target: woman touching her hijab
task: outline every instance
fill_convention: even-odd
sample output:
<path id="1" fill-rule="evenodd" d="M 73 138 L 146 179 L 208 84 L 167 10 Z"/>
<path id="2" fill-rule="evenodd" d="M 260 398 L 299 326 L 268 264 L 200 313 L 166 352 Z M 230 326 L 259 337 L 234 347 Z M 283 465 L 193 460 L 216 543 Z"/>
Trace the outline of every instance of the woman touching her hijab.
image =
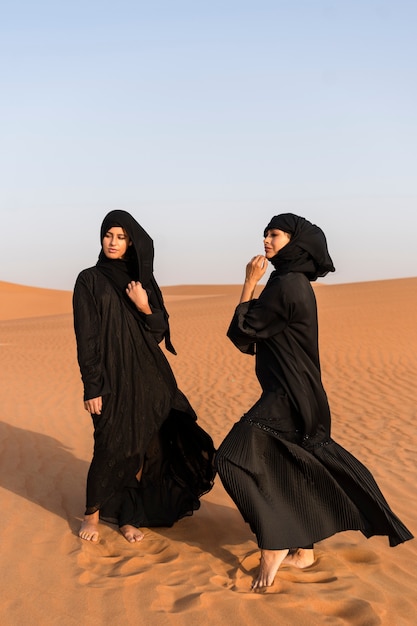
<path id="1" fill-rule="evenodd" d="M 260 398 L 231 430 L 216 453 L 216 465 L 224 486 L 256 536 L 261 553 L 260 570 L 251 588 L 258 590 L 272 585 L 277 571 L 283 562 L 301 568 L 309 567 L 314 561 L 313 544 L 341 531 L 360 530 L 365 536 L 386 535 L 392 547 L 409 539 L 413 536 L 391 510 L 370 472 L 354 457 L 331 438 L 331 417 L 326 394 L 322 384 L 319 357 L 316 300 L 310 282 L 334 270 L 323 231 L 302 217 L 289 213 L 273 217 L 264 232 L 265 255 L 255 256 L 247 266 L 242 294 L 228 331 L 228 337 L 243 353 L 256 355 L 256 374 L 262 389 Z M 253 298 L 256 285 L 265 273 L 269 260 L 275 269 L 258 299 Z"/>
<path id="2" fill-rule="evenodd" d="M 213 462 L 214 448 L 210 436 L 198 426 L 196 414 L 187 399 L 178 388 L 171 367 L 158 344 L 164 339 L 166 349 L 175 354 L 170 337 L 168 316 L 159 287 L 153 275 L 154 248 L 152 239 L 131 215 L 125 211 L 117 210 L 108 213 L 101 226 L 100 239 L 102 247 L 97 264 L 81 272 L 76 281 L 73 298 L 74 322 L 78 358 L 84 389 L 84 407 L 91 415 L 94 426 L 94 453 L 87 477 L 86 508 L 79 535 L 83 540 L 99 541 L 99 519 L 118 524 L 123 535 L 130 543 L 143 540 L 142 526 L 171 526 L 174 522 L 198 509 L 200 496 L 211 489 L 214 477 Z"/>

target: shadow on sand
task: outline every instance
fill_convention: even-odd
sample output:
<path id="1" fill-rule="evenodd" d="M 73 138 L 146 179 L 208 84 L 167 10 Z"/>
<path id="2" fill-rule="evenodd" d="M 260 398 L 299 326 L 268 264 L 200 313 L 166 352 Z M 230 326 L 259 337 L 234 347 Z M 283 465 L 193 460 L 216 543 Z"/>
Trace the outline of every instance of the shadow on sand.
<path id="1" fill-rule="evenodd" d="M 85 484 L 89 463 L 76 457 L 61 441 L 44 434 L 20 428 L 0 421 L 0 486 L 66 520 L 73 534 L 78 535 L 79 523 L 84 508 Z M 169 540 L 184 542 L 231 564 L 237 565 L 236 560 L 226 546 L 244 544 L 252 539 L 250 530 L 232 504 L 228 507 L 208 501 L 207 496 L 202 499 L 200 510 L 176 523 L 172 528 L 152 528 L 151 530 Z"/>
<path id="2" fill-rule="evenodd" d="M 84 487 L 89 463 L 74 456 L 69 448 L 56 439 L 44 434 L 20 428 L 4 422 L 0 422 L 0 485 L 4 488 L 62 518 L 67 521 L 72 531 L 78 534 L 79 518 L 83 511 L 84 505 Z"/>

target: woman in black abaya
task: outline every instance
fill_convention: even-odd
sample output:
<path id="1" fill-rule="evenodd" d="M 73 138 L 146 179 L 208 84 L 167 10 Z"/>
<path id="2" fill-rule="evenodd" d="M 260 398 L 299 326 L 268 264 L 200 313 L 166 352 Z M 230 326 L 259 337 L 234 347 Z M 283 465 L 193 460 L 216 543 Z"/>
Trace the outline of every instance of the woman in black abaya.
<path id="1" fill-rule="evenodd" d="M 242 295 L 228 331 L 229 338 L 243 353 L 256 354 L 256 374 L 262 389 L 262 396 L 231 430 L 216 453 L 216 465 L 224 486 L 255 534 L 261 551 L 260 570 L 252 586 L 255 590 L 272 585 L 277 571 L 283 561 L 302 568 L 314 562 L 313 544 L 340 531 L 359 530 L 366 536 L 387 535 L 391 547 L 412 538 L 411 534 L 389 507 L 371 474 L 360 462 L 331 438 L 331 416 L 320 372 L 316 300 L 310 282 L 334 270 L 323 231 L 303 218 L 292 214 L 282 214 L 272 218 L 264 233 L 265 254 L 254 257 L 248 265 Z M 259 298 L 253 300 L 254 288 L 267 269 L 268 259 L 275 268 Z"/>
<path id="2" fill-rule="evenodd" d="M 129 213 L 116 209 L 110 212 L 102 222 L 100 238 L 102 248 L 96 266 L 82 271 L 76 281 L 73 298 L 74 320 L 78 358 L 84 389 L 84 407 L 91 414 L 94 425 L 94 453 L 87 479 L 85 515 L 79 532 L 81 538 L 92 541 L 99 540 L 99 519 L 118 524 L 123 535 L 130 542 L 140 541 L 144 536 L 139 526 L 171 526 L 175 521 L 199 508 L 199 497 L 211 489 L 214 477 L 213 462 L 214 447 L 210 436 L 198 426 L 196 416 L 187 399 L 178 388 L 171 368 L 158 344 L 164 339 L 167 350 L 175 354 L 170 338 L 168 318 L 161 292 L 153 275 L 153 241 Z"/>

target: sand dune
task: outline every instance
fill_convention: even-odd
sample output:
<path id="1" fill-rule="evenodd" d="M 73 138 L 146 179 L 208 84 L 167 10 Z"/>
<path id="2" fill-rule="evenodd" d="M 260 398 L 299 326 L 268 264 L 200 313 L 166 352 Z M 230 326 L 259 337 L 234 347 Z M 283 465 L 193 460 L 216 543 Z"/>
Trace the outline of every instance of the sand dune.
<path id="1" fill-rule="evenodd" d="M 0 343 L 2 368 L 0 398 L 1 589 L 0 620 L 6 626 L 21 626 L 32 623 L 44 626 L 165 625 L 173 626 L 238 624 L 396 626 L 416 624 L 417 602 L 417 541 L 390 549 L 385 538 L 366 539 L 357 532 L 342 533 L 318 544 L 316 564 L 304 571 L 284 567 L 279 571 L 274 586 L 264 594 L 251 594 L 249 586 L 259 560 L 254 539 L 217 479 L 213 492 L 203 497 L 200 511 L 169 529 L 145 529 L 145 541 L 132 547 L 112 526 L 105 526 L 98 546 L 78 539 L 77 533 L 84 502 L 85 479 L 92 450 L 92 428 L 89 415 L 83 410 L 81 383 L 76 359 L 71 310 L 71 293 L 0 283 Z M 316 291 L 319 307 L 321 356 L 324 380 L 333 413 L 333 436 L 371 469 L 393 509 L 413 532 L 417 532 L 415 487 L 417 480 L 416 451 L 417 381 L 416 278 L 344 285 L 318 285 Z M 240 291 L 240 286 L 187 286 L 163 289 L 171 317 L 172 337 L 179 356 L 168 355 L 180 386 L 196 409 L 201 425 L 211 433 L 216 445 L 259 394 L 251 357 L 240 354 L 224 336 Z"/>
<path id="2" fill-rule="evenodd" d="M 0 320 L 11 319 L 21 319 L 25 318 L 67 313 L 71 308 L 72 292 L 67 291 L 51 290 L 41 288 L 31 287 L 0 281 L 0 292 L 1 296 L 0 309 Z"/>

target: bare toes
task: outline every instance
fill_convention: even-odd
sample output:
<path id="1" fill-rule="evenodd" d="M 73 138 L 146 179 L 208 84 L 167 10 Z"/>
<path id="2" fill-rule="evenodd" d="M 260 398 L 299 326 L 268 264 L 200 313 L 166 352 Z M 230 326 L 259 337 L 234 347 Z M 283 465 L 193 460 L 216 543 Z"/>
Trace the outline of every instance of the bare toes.
<path id="1" fill-rule="evenodd" d="M 139 542 L 143 540 L 144 536 L 143 532 L 137 528 L 130 525 L 125 525 L 120 527 L 120 531 L 128 542 L 133 543 Z"/>
<path id="2" fill-rule="evenodd" d="M 96 524 L 88 521 L 83 521 L 78 534 L 80 538 L 87 541 L 98 542 L 99 540 L 99 532 Z"/>

